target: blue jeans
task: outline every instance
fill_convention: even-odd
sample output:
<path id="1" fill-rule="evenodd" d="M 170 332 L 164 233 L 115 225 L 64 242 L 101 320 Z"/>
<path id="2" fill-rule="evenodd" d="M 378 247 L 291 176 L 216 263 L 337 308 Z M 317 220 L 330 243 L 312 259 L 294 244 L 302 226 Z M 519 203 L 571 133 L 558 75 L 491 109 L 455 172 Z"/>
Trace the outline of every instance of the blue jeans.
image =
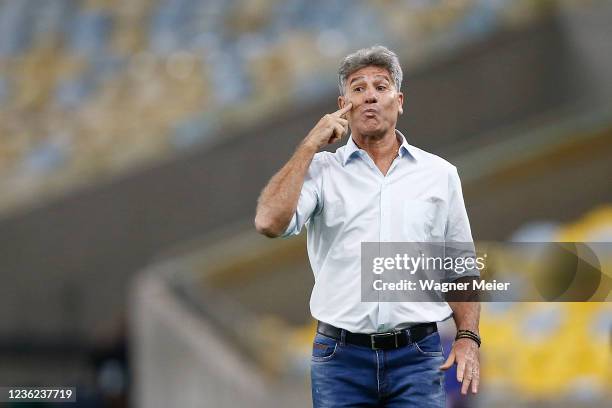
<path id="1" fill-rule="evenodd" d="M 445 362 L 439 334 L 435 332 L 418 342 L 394 350 L 377 350 L 345 343 L 343 339 L 337 340 L 317 333 L 314 338 L 311 362 L 311 380 L 313 404 L 314 408 L 329 408 L 352 407 L 357 408 L 376 407 L 403 408 L 407 407 L 432 408 L 445 408 L 444 372 L 437 368 Z"/>

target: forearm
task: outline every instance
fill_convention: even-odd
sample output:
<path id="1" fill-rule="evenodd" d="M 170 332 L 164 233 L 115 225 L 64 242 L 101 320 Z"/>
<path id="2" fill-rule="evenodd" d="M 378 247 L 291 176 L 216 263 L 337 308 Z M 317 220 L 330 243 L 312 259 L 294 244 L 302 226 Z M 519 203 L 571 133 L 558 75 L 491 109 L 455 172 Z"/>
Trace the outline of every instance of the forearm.
<path id="1" fill-rule="evenodd" d="M 318 148 L 305 139 L 298 147 L 291 158 L 271 179 L 261 193 L 258 202 L 255 220 L 256 229 L 261 233 L 269 237 L 280 236 L 290 223 L 292 217 L 296 210 L 300 194 L 307 171 Z"/>
<path id="2" fill-rule="evenodd" d="M 448 302 L 453 312 L 453 316 L 457 329 L 468 330 L 475 332 L 479 335 L 480 302 Z"/>

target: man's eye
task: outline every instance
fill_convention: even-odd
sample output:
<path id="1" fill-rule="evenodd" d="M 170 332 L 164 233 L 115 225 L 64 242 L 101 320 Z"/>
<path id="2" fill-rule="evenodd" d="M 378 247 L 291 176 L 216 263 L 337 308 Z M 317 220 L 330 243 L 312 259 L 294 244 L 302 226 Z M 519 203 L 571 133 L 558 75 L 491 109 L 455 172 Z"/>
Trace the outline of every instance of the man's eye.
<path id="1" fill-rule="evenodd" d="M 364 88 L 360 87 L 356 87 L 352 90 L 355 92 L 359 92 Z"/>
<path id="2" fill-rule="evenodd" d="M 382 91 L 386 89 L 386 86 L 381 86 L 383 85 L 379 86 L 376 88 L 380 91 Z"/>

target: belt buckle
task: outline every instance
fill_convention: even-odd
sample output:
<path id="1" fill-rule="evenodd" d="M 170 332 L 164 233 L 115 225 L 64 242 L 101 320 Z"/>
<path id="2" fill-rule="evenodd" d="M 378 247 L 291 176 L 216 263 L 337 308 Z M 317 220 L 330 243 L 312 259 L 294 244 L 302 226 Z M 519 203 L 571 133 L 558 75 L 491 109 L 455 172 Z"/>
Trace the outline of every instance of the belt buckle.
<path id="1" fill-rule="evenodd" d="M 396 349 L 398 346 L 398 335 L 397 337 L 398 332 L 386 332 L 388 333 L 384 333 L 374 334 L 370 336 L 371 342 L 371 348 L 374 350 L 380 350 L 381 348 L 376 347 L 375 343 L 375 339 L 378 337 L 379 338 L 383 337 L 381 338 L 392 336 L 394 337 L 394 341 L 395 347 Z"/>

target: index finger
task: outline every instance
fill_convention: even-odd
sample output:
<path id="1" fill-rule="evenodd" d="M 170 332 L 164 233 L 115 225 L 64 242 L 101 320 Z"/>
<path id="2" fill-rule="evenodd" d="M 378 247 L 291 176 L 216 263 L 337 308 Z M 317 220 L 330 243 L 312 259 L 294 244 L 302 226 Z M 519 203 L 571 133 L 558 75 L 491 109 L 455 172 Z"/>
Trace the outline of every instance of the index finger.
<path id="1" fill-rule="evenodd" d="M 463 380 L 465 372 L 465 367 L 466 365 L 464 361 L 463 360 L 458 363 L 456 374 L 458 383 L 459 382 L 463 382 Z"/>
<path id="2" fill-rule="evenodd" d="M 352 107 L 352 103 L 350 102 L 347 104 L 342 108 L 333 113 L 333 115 L 341 117 L 350 111 Z"/>

